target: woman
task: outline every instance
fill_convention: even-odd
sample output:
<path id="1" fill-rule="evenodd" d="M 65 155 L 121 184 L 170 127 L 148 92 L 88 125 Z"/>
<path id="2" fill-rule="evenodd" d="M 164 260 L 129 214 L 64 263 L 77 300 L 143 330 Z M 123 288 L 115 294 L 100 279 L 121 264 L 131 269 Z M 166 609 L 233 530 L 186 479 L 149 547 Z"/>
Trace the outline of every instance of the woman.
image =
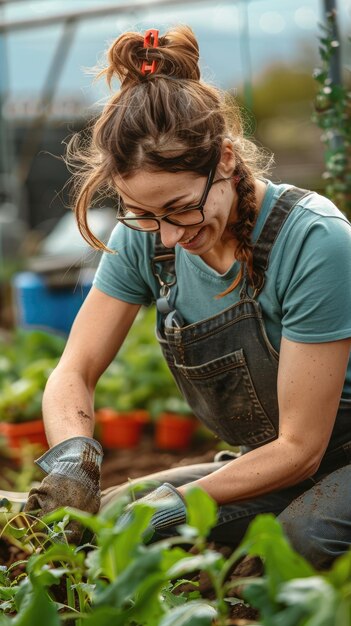
<path id="1" fill-rule="evenodd" d="M 175 526 L 187 520 L 183 495 L 189 483 L 202 487 L 219 504 L 219 520 L 211 535 L 216 541 L 236 546 L 254 515 L 269 511 L 279 516 L 295 547 L 317 567 L 323 567 L 350 545 L 351 512 L 348 491 L 351 449 L 351 365 L 349 361 L 351 329 L 351 228 L 346 219 L 327 198 L 283 184 L 276 185 L 263 177 L 269 160 L 252 142 L 244 138 L 239 111 L 230 112 L 220 91 L 200 81 L 197 41 L 189 27 L 178 27 L 158 39 L 158 31 L 122 34 L 111 46 L 105 72 L 109 86 L 114 77 L 121 79 L 121 90 L 114 94 L 95 123 L 90 144 L 78 156 L 82 161 L 75 208 L 81 234 L 93 247 L 105 250 L 91 291 L 77 317 L 61 361 L 50 378 L 44 395 L 43 410 L 48 440 L 52 448 L 37 462 L 48 474 L 39 488 L 32 490 L 26 509 L 47 511 L 66 503 L 96 513 L 100 502 L 101 446 L 92 438 L 94 423 L 93 394 L 97 381 L 122 344 L 141 306 L 157 301 L 159 342 L 174 377 L 197 417 L 229 444 L 242 446 L 242 455 L 157 475 L 162 485 L 145 498 L 162 504 L 151 522 L 158 533 L 175 533 Z M 118 223 L 106 248 L 89 230 L 87 208 L 102 191 L 119 196 Z M 105 496 L 104 503 L 121 491 L 112 488 Z"/>

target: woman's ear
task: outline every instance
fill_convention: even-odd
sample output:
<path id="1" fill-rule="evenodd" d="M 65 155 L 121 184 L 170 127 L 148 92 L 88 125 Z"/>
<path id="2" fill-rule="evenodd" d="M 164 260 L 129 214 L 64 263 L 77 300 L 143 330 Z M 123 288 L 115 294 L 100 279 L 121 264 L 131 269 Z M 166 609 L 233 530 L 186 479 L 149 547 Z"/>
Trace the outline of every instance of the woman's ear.
<path id="1" fill-rule="evenodd" d="M 223 176 L 230 176 L 234 171 L 236 163 L 236 160 L 234 152 L 233 143 L 229 138 L 225 138 L 222 144 L 221 155 L 220 160 L 218 164 L 218 172 Z"/>

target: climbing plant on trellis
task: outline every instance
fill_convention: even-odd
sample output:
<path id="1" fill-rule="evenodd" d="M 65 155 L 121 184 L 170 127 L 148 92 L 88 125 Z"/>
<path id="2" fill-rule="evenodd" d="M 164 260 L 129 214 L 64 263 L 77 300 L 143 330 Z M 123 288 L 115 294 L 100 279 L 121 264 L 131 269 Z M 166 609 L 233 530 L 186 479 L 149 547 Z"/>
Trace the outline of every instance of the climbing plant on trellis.
<path id="1" fill-rule="evenodd" d="M 321 61 L 321 66 L 314 73 L 314 77 L 317 82 L 318 88 L 315 99 L 315 107 L 313 118 L 316 123 L 322 130 L 321 139 L 325 146 L 325 170 L 323 177 L 326 182 L 326 193 L 344 213 L 351 217 L 351 85 L 343 84 L 342 80 L 338 81 L 333 80 L 331 68 L 336 52 L 340 45 L 339 39 L 335 39 L 335 28 L 336 12 L 329 12 L 327 16 L 327 24 L 321 26 L 320 44 L 319 49 Z M 350 68 L 345 69 L 350 73 Z M 349 74 L 346 78 L 350 78 Z"/>

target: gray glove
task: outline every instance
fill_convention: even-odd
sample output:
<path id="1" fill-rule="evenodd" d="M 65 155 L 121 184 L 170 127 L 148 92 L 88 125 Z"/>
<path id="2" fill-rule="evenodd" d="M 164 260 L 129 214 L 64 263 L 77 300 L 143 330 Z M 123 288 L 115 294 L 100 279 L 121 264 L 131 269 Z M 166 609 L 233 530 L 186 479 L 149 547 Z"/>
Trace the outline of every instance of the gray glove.
<path id="1" fill-rule="evenodd" d="M 139 503 L 149 504 L 157 508 L 150 521 L 150 528 L 145 531 L 144 535 L 148 537 L 150 533 L 149 530 L 157 530 L 186 523 L 187 512 L 186 511 L 186 505 L 182 495 L 177 490 L 175 487 L 168 483 L 164 483 L 159 487 L 143 497 L 128 505 L 127 510 L 120 518 L 117 526 L 122 527 L 130 521 L 134 506 Z"/>
<path id="2" fill-rule="evenodd" d="M 100 506 L 100 470 L 103 453 L 101 445 L 95 440 L 91 438 L 78 436 L 68 439 L 56 445 L 39 458 L 35 463 L 48 474 L 43 480 L 41 484 L 31 490 L 23 512 L 36 512 L 40 517 L 62 506 L 71 506 L 90 513 L 96 513 Z"/>

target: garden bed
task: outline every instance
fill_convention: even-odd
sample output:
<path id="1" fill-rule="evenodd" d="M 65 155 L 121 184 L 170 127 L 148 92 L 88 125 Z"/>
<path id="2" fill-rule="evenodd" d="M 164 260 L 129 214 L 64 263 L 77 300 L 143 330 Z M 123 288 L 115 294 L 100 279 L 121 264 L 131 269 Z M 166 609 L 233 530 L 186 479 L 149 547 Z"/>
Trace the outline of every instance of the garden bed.
<path id="1" fill-rule="evenodd" d="M 212 461 L 216 450 L 216 442 L 212 440 L 194 441 L 193 448 L 186 450 L 158 450 L 155 446 L 154 439 L 151 433 L 144 435 L 140 444 L 136 448 L 105 451 L 102 475 L 102 489 L 121 484 L 131 479 L 139 478 L 151 473 L 191 464 L 208 462 Z M 256 610 L 243 603 L 237 603 L 231 607 L 227 622 L 228 626 L 243 626 L 255 623 L 258 614 Z M 193 581 L 179 587 L 178 593 L 190 593 L 197 590 L 203 598 L 211 600 L 215 598 L 214 590 L 207 575 L 203 572 L 199 572 L 193 575 Z M 8 543 L 5 538 L 0 538 L 0 564 L 9 567 L 16 562 L 24 561 L 29 557 L 21 548 Z M 249 575 L 256 575 L 260 573 L 260 566 L 255 559 L 250 565 L 241 564 L 230 576 L 230 580 Z M 227 558 L 232 551 L 228 547 L 212 544 L 207 547 L 221 553 Z M 21 574 L 21 566 L 24 574 L 25 568 L 24 564 L 15 568 L 12 573 L 14 579 Z M 9 459 L 0 458 L 0 467 L 9 467 Z"/>
<path id="2" fill-rule="evenodd" d="M 188 450 L 165 451 L 156 449 L 152 437 L 144 436 L 142 441 L 137 449 L 111 450 L 105 452 L 102 475 L 102 485 L 103 489 L 126 482 L 130 479 L 138 478 L 151 473 L 191 464 L 212 462 L 216 451 L 216 441 L 195 442 L 193 448 Z M 254 623 L 258 616 L 257 611 L 243 603 L 238 603 L 231 607 L 228 626 L 245 626 Z M 213 588 L 204 572 L 194 576 L 194 585 L 189 584 L 179 588 L 180 592 L 190 592 L 197 589 L 203 598 L 214 599 L 215 595 Z M 254 560 L 248 564 L 239 566 L 231 575 L 231 580 L 244 576 L 257 575 L 262 571 L 258 561 Z M 231 553 L 230 548 L 211 544 L 210 547 L 222 552 L 226 557 Z"/>

